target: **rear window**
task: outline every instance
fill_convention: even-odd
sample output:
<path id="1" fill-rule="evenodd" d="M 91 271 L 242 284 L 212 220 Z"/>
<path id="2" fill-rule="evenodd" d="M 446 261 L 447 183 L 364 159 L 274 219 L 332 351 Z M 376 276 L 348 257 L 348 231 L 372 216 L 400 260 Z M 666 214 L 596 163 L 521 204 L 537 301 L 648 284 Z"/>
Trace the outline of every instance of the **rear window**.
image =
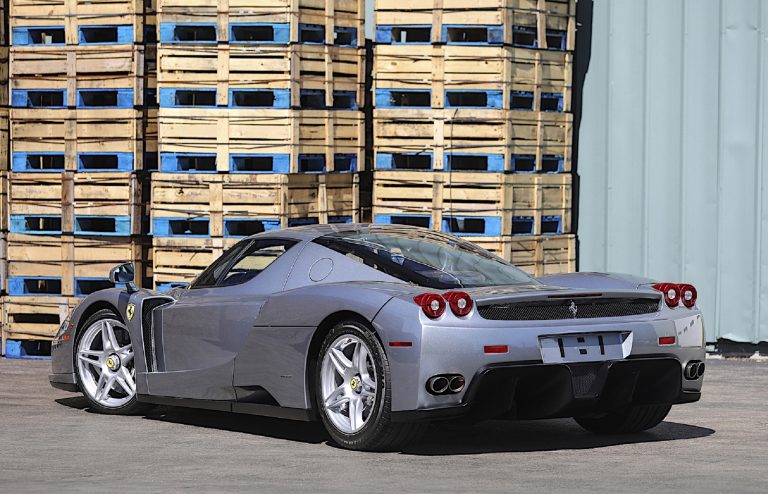
<path id="1" fill-rule="evenodd" d="M 389 226 L 385 229 L 373 226 L 361 230 L 333 233 L 317 238 L 314 242 L 398 279 L 421 286 L 439 289 L 470 287 L 526 284 L 537 283 L 531 277 L 511 264 L 472 244 L 446 234 L 418 228 L 400 228 Z"/>

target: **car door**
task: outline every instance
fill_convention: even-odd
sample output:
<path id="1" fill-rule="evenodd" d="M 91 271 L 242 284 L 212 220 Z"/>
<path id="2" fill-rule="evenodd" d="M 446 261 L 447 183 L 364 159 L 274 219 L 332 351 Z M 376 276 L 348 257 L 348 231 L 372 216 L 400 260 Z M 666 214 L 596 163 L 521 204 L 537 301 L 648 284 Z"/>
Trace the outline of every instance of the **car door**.
<path id="1" fill-rule="evenodd" d="M 157 353 L 157 371 L 146 374 L 151 395 L 212 400 L 235 400 L 233 384 L 234 360 L 267 297 L 276 290 L 281 289 L 291 263 L 291 259 L 282 259 L 283 255 L 298 242 L 287 239 L 248 239 L 229 251 L 202 273 L 188 289 L 180 292 L 175 303 L 160 307 L 159 323 L 161 351 Z"/>

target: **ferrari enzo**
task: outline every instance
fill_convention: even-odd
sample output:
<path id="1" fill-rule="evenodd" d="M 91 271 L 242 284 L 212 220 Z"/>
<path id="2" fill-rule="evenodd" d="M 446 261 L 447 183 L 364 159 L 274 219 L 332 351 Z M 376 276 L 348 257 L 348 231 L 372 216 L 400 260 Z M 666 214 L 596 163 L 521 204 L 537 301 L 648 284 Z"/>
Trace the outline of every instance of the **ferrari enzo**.
<path id="1" fill-rule="evenodd" d="M 464 418 L 469 420 L 573 417 L 583 428 L 598 433 L 636 432 L 655 427 L 675 405 L 699 400 L 705 368 L 704 328 L 693 285 L 662 282 L 622 275 L 581 273 L 533 278 L 506 261 L 458 237 L 415 227 L 388 225 L 315 225 L 262 233 L 243 239 L 211 264 L 188 286 L 165 293 L 135 288 L 131 263 L 113 268 L 109 279 L 126 287 L 98 291 L 85 298 L 63 323 L 54 340 L 50 381 L 54 387 L 84 394 L 92 410 L 109 414 L 136 414 L 153 405 L 183 406 L 304 420 L 320 420 L 335 443 L 350 449 L 394 450 L 416 440 L 430 421 Z"/>

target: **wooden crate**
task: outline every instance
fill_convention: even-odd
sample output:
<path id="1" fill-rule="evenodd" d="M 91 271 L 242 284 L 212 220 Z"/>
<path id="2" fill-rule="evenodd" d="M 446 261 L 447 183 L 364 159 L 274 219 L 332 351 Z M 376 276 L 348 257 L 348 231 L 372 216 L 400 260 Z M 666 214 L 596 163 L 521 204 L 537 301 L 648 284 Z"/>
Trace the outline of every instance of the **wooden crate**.
<path id="1" fill-rule="evenodd" d="M 402 109 L 375 109 L 374 114 L 374 150 L 377 169 L 381 168 L 380 155 L 426 153 L 432 156 L 432 170 L 446 169 L 445 156 L 452 154 L 486 154 L 503 156 L 504 170 L 513 171 L 512 163 L 515 156 L 533 156 L 537 167 L 533 171 L 542 171 L 543 156 L 558 156 L 562 161 L 558 171 L 569 171 L 571 167 L 572 139 L 572 114 L 566 113 L 534 112 L 510 110 L 452 109 L 439 110 Z"/>
<path id="2" fill-rule="evenodd" d="M 551 235 L 491 238 L 487 237 L 466 237 L 466 239 L 510 261 L 523 270 L 534 276 L 575 272 L 576 268 L 576 236 L 572 234 L 564 235 Z"/>
<path id="3" fill-rule="evenodd" d="M 11 78 L 19 79 L 23 85 L 23 79 L 27 79 L 26 87 L 36 87 L 35 84 L 56 83 L 65 88 L 71 86 L 72 91 L 76 88 L 76 84 L 91 80 L 91 85 L 101 82 L 114 87 L 135 87 L 137 95 L 141 96 L 142 82 L 145 75 L 150 75 L 149 66 L 153 66 L 156 55 L 155 46 L 129 45 L 88 46 L 78 45 L 57 46 L 53 45 L 44 46 L 12 46 L 10 50 L 10 68 Z M 115 86 L 115 81 L 125 77 L 132 78 L 129 82 L 131 86 Z"/>
<path id="4" fill-rule="evenodd" d="M 158 0 L 158 24 L 187 22 L 211 24 L 217 25 L 217 41 L 229 41 L 229 23 L 289 24 L 289 37 L 284 41 L 292 43 L 299 42 L 299 24 L 318 25 L 326 26 L 324 42 L 329 45 L 334 43 L 334 28 L 338 26 L 357 29 L 357 46 L 363 46 L 365 39 L 364 27 L 365 9 L 365 0 L 232 0 L 213 2 L 206 0 Z"/>
<path id="5" fill-rule="evenodd" d="M 9 25 L 12 30 L 27 27 L 52 26 L 63 27 L 65 31 L 63 44 L 76 45 L 80 42 L 79 26 L 131 26 L 130 36 L 124 42 L 128 44 L 145 42 L 145 26 L 155 26 L 155 0 L 148 2 L 141 0 L 121 0 L 99 1 L 77 0 L 9 0 Z"/>
<path id="6" fill-rule="evenodd" d="M 97 235 L 128 237 L 141 232 L 141 187 L 135 174 L 101 172 L 97 173 L 74 173 L 70 172 L 56 173 L 11 173 L 9 183 L 9 205 L 10 229 L 11 233 L 52 234 Z"/>
<path id="7" fill-rule="evenodd" d="M 3 355 L 5 351 L 5 344 L 7 340 L 50 340 L 54 337 L 60 326 L 72 309 L 76 306 L 80 299 L 68 297 L 3 297 L 3 315 L 2 345 Z"/>
<path id="8" fill-rule="evenodd" d="M 175 108 L 159 108 L 158 143 L 161 160 L 168 156 L 183 153 L 215 155 L 218 172 L 230 171 L 230 156 L 237 154 L 288 155 L 290 162 L 289 172 L 298 172 L 300 155 L 321 155 L 325 157 L 326 169 L 331 172 L 336 154 L 355 155 L 358 169 L 363 165 L 364 147 L 364 134 L 363 113 L 358 111 L 312 110 L 270 110 Z"/>
<path id="9" fill-rule="evenodd" d="M 512 92 L 530 93 L 533 112 L 541 109 L 542 95 L 561 98 L 562 111 L 569 112 L 571 105 L 573 58 L 572 52 L 537 50 L 507 46 L 423 45 L 376 45 L 373 65 L 374 89 L 377 107 L 381 107 L 393 91 L 430 90 L 431 108 L 443 108 L 449 106 L 446 101 L 446 91 L 482 91 L 488 93 L 501 91 L 500 104 L 501 109 L 513 109 Z"/>
<path id="10" fill-rule="evenodd" d="M 503 35 L 500 41 L 508 45 L 512 45 L 514 27 L 532 27 L 539 48 L 547 48 L 547 30 L 566 32 L 566 50 L 573 50 L 575 39 L 575 0 L 410 0 L 406 2 L 399 0 L 375 0 L 375 25 L 396 25 L 431 26 L 431 43 L 446 42 L 442 27 L 450 25 L 459 26 L 475 25 L 502 26 Z"/>
<path id="11" fill-rule="evenodd" d="M 8 106 L 0 105 L 0 171 L 4 171 L 8 169 L 10 165 L 9 158 L 10 160 L 9 145 L 9 111 Z M 0 84 L 0 90 L 7 89 Z"/>
<path id="12" fill-rule="evenodd" d="M 57 109 L 35 108 L 11 108 L 10 115 L 11 150 L 14 157 L 22 163 L 28 154 L 55 153 L 64 155 L 64 169 L 70 171 L 78 170 L 78 153 L 110 153 L 118 155 L 127 153 L 130 163 L 129 170 L 142 170 L 145 143 L 153 141 L 144 139 L 145 130 L 153 129 L 145 123 L 145 116 L 152 110 L 138 110 L 133 108 L 111 109 Z M 21 169 L 27 166 L 22 164 Z"/>
<path id="13" fill-rule="evenodd" d="M 297 44 L 292 45 L 204 44 L 189 45 L 163 43 L 158 51 L 159 88 L 217 88 L 217 106 L 232 106 L 230 90 L 247 89 L 285 89 L 290 91 L 289 107 L 299 107 L 301 103 L 301 89 L 324 90 L 328 107 L 333 106 L 333 91 L 354 92 L 358 107 L 363 105 L 365 76 L 364 51 L 360 49 L 323 45 Z"/>
<path id="14" fill-rule="evenodd" d="M 389 222 L 416 221 L 422 225 L 464 236 L 482 235 L 487 236 L 537 235 L 544 233 L 559 234 L 571 232 L 572 187 L 570 174 L 508 174 L 498 173 L 394 171 L 376 170 L 373 175 L 373 217 L 376 222 Z"/>
<path id="15" fill-rule="evenodd" d="M 154 288 L 161 291 L 166 291 L 174 287 L 187 285 L 201 272 L 226 250 L 240 240 L 235 238 L 198 238 L 194 239 L 166 238 L 154 238 L 152 251 L 153 273 Z"/>

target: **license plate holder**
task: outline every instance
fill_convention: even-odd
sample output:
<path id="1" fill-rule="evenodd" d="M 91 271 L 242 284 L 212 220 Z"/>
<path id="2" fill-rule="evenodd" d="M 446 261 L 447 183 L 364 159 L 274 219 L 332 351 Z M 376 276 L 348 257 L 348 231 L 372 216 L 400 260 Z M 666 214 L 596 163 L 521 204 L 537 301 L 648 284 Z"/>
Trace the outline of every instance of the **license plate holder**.
<path id="1" fill-rule="evenodd" d="M 612 360 L 619 360 L 627 357 L 631 351 L 632 343 L 632 332 L 601 332 L 597 333 L 566 334 L 541 336 L 539 341 L 543 363 L 559 363 L 588 362 Z"/>

